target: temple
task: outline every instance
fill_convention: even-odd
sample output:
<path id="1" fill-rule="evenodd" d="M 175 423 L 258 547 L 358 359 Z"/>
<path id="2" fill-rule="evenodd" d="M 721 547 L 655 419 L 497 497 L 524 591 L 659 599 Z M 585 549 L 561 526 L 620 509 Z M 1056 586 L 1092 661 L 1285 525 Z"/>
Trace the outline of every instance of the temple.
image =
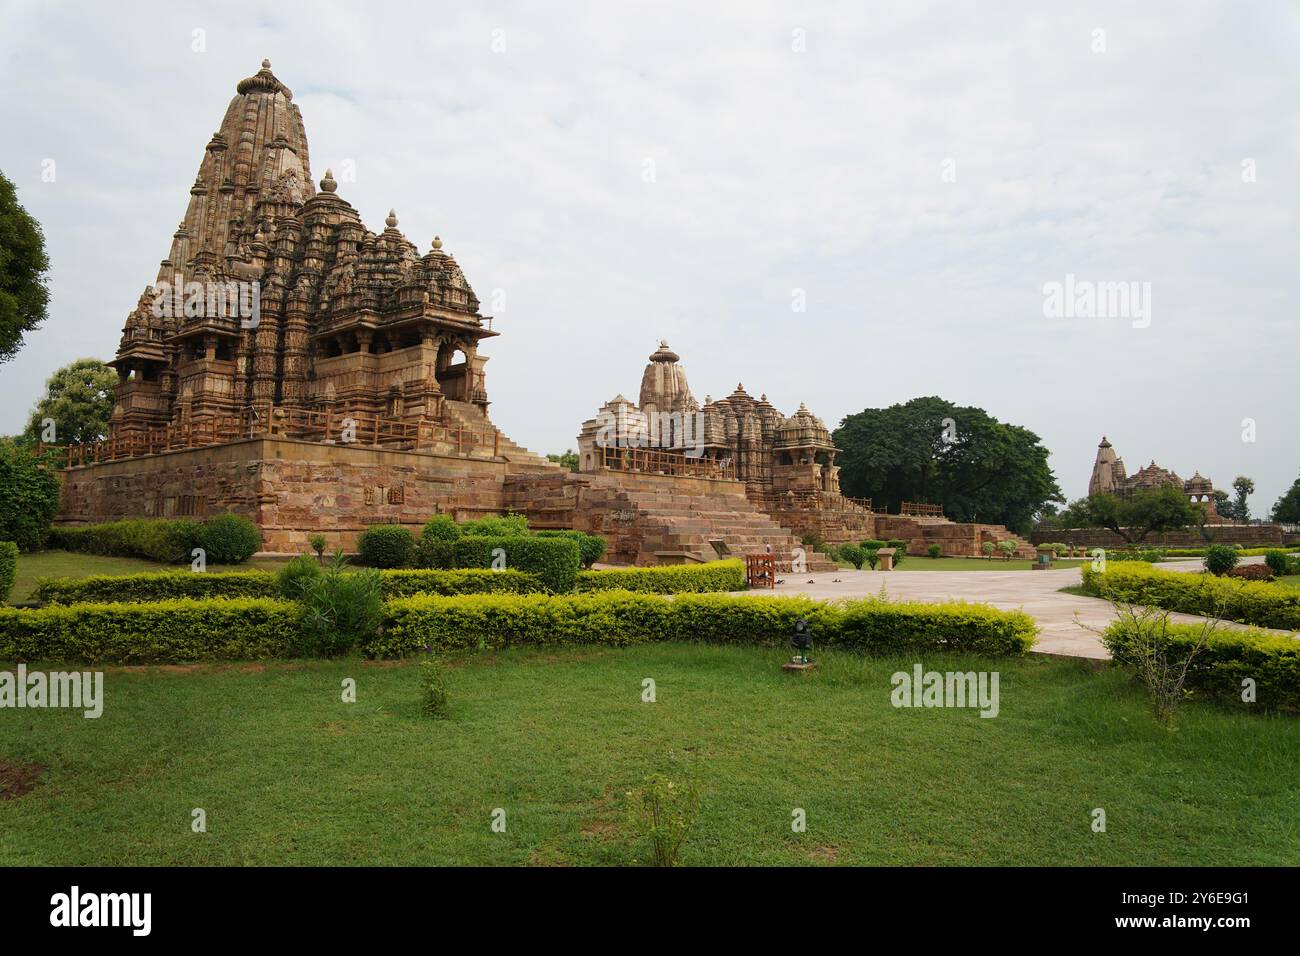
<path id="1" fill-rule="evenodd" d="M 1210 519 L 1219 518 L 1212 481 L 1196 473 L 1191 479 L 1183 480 L 1175 473 L 1159 466 L 1154 461 L 1131 476 L 1127 476 L 1125 464 L 1104 435 L 1098 448 L 1090 478 L 1088 492 L 1089 496 L 1106 493 L 1124 496 L 1143 489 L 1163 487 L 1175 487 L 1185 493 L 1191 502 L 1204 506 Z"/>
<path id="2" fill-rule="evenodd" d="M 263 60 L 261 71 L 239 83 L 220 127 L 205 148 L 186 211 L 153 283 L 127 318 L 114 366 L 119 376 L 108 451 L 156 451 L 159 443 L 175 446 L 179 429 L 192 436 L 235 436 L 275 424 L 281 433 L 328 440 L 343 437 L 344 421 L 381 420 L 378 430 L 407 447 L 431 446 L 440 435 L 431 424 L 484 427 L 488 401 L 480 342 L 495 335 L 459 265 L 437 236 L 424 254 L 398 230 L 398 218 L 391 210 L 380 233 L 370 231 L 342 196 L 329 169 L 314 190 L 302 117 L 290 91 Z"/>

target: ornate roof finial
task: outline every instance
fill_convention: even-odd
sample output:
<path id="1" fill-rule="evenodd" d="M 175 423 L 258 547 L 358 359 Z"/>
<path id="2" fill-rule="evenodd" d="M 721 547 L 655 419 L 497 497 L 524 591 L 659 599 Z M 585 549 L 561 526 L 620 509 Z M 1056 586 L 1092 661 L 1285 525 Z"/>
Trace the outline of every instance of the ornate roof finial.
<path id="1" fill-rule="evenodd" d="M 269 70 L 271 66 L 271 62 L 268 58 L 264 58 L 261 62 L 261 68 Z"/>
<path id="2" fill-rule="evenodd" d="M 333 176 L 331 168 L 326 168 L 323 179 L 319 183 L 321 191 L 328 193 L 334 193 L 337 189 L 337 183 Z"/>
<path id="3" fill-rule="evenodd" d="M 435 235 L 432 242 L 432 250 L 435 252 L 440 252 L 443 246 L 443 243 L 439 235 Z"/>
<path id="4" fill-rule="evenodd" d="M 386 226 L 389 228 L 396 228 L 398 221 L 395 212 L 395 210 L 390 208 L 388 215 L 385 220 Z"/>

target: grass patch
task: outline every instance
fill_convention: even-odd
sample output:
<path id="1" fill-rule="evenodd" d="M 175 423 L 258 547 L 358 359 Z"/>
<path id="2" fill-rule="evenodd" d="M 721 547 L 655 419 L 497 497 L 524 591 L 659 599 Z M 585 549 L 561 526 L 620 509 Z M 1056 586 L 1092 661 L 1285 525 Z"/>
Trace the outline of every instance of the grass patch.
<path id="1" fill-rule="evenodd" d="M 45 551 L 19 554 L 15 584 L 10 596 L 11 603 L 20 603 L 30 599 L 38 577 L 60 577 L 81 578 L 97 575 L 115 575 L 170 570 L 188 570 L 188 564 L 164 564 L 140 558 L 97 555 L 59 550 Z M 253 558 L 239 565 L 209 565 L 209 569 L 215 571 L 231 571 L 257 568 L 275 571 L 284 565 L 289 558 Z"/>
<path id="2" fill-rule="evenodd" d="M 108 669 L 104 708 L 98 721 L 67 710 L 6 710 L 0 723 L 0 763 L 44 769 L 31 792 L 0 802 L 0 865 L 627 864 L 646 857 L 626 822 L 626 794 L 653 772 L 698 783 L 702 796 L 700 820 L 682 850 L 683 864 L 1104 865 L 1300 865 L 1293 782 L 1300 770 L 1300 720 L 1240 715 L 1208 705 L 1186 704 L 1175 734 L 1155 727 L 1144 695 L 1124 673 L 1053 659 L 997 660 L 938 654 L 919 658 L 928 670 L 999 670 L 1001 715 L 982 720 L 975 710 L 894 709 L 889 700 L 891 673 L 911 669 L 917 657 L 875 658 L 818 649 L 819 670 L 802 677 L 779 672 L 788 650 L 667 644 L 626 648 L 528 649 L 448 656 L 449 720 L 421 718 L 418 663 L 329 662 Z M 791 833 L 791 810 L 807 810 L 808 832 Z M 1107 833 L 1090 831 L 1094 807 L 1106 808 Z M 207 813 L 208 833 L 190 832 L 191 810 Z M 357 703 L 341 702 L 341 681 L 357 680 Z M 657 682 L 657 703 L 641 703 L 642 679 Z M 491 814 L 506 809 L 507 832 L 492 833 Z"/>

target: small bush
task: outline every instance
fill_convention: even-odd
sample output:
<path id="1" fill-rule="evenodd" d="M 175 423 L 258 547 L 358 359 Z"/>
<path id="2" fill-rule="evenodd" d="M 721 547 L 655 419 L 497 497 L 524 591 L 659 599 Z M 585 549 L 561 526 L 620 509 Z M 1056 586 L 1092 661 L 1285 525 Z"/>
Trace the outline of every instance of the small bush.
<path id="1" fill-rule="evenodd" d="M 801 537 L 801 544 L 807 551 L 814 552 L 824 552 L 828 546 L 824 538 L 818 532 L 806 532 Z"/>
<path id="2" fill-rule="evenodd" d="M 319 559 L 313 560 L 309 555 L 299 555 L 286 564 L 276 575 L 276 589 L 279 596 L 287 600 L 300 600 L 305 592 L 306 582 L 320 577 L 323 573 Z"/>
<path id="3" fill-rule="evenodd" d="M 679 785 L 659 777 L 649 777 L 640 789 L 627 793 L 630 803 L 630 816 L 633 827 L 649 845 L 652 865 L 659 867 L 672 867 L 676 865 L 681 846 L 698 817 L 700 799 L 698 791 L 693 785 Z"/>
<path id="4" fill-rule="evenodd" d="M 1274 575 L 1272 570 L 1267 564 L 1249 564 L 1236 567 L 1229 571 L 1227 576 L 1250 581 L 1274 581 Z"/>
<path id="5" fill-rule="evenodd" d="M 12 541 L 23 551 L 39 549 L 44 546 L 51 523 L 58 511 L 61 484 L 52 461 L 39 459 L 30 448 L 4 437 L 0 442 L 0 540 Z"/>
<path id="6" fill-rule="evenodd" d="M 449 696 L 446 684 L 446 668 L 442 661 L 435 657 L 429 657 L 421 662 L 419 670 L 420 692 L 420 710 L 423 715 L 435 719 L 446 719 L 450 716 L 449 709 Z"/>
<path id="7" fill-rule="evenodd" d="M 516 536 L 525 536 L 529 534 L 527 516 L 520 514 L 510 513 L 504 516 L 490 515 L 466 522 L 458 526 L 461 536 L 511 537 Z"/>
<path id="8" fill-rule="evenodd" d="M 867 551 L 860 546 L 849 543 L 840 546 L 838 554 L 841 559 L 849 563 L 856 569 L 860 570 L 869 557 Z M 874 568 L 874 561 L 872 565 Z"/>
<path id="9" fill-rule="evenodd" d="M 691 565 L 674 565 L 582 571 L 577 575 L 576 590 L 582 592 L 605 590 L 620 590 L 643 593 L 673 594 L 739 591 L 745 588 L 745 572 L 743 562 L 737 558 Z"/>
<path id="10" fill-rule="evenodd" d="M 991 557 L 996 549 L 994 543 L 990 541 L 984 541 L 981 545 L 981 553 L 987 557 Z"/>
<path id="11" fill-rule="evenodd" d="M 421 536 L 423 540 L 451 541 L 461 536 L 461 528 L 449 514 L 437 514 L 430 518 L 423 527 Z"/>
<path id="12" fill-rule="evenodd" d="M 896 549 L 893 559 L 893 564 L 895 568 L 900 566 L 907 554 L 907 542 L 900 539 L 889 539 L 886 544 L 886 547 L 892 547 Z"/>
<path id="13" fill-rule="evenodd" d="M 310 547 L 317 557 L 317 561 L 322 561 L 324 552 L 327 546 L 327 540 L 325 535 L 320 533 L 314 533 L 309 536 L 308 541 Z"/>
<path id="14" fill-rule="evenodd" d="M 0 604 L 7 602 L 16 578 L 18 550 L 17 543 L 10 541 L 0 541 Z"/>
<path id="15" fill-rule="evenodd" d="M 384 569 L 406 567 L 410 565 L 415 551 L 415 542 L 409 531 L 398 525 L 375 525 L 366 529 L 358 538 L 358 550 L 362 562 L 369 567 Z"/>
<path id="16" fill-rule="evenodd" d="M 207 560 L 219 564 L 237 564 L 245 561 L 261 548 L 261 533 L 255 524 L 247 518 L 231 513 L 224 513 L 207 520 L 201 527 L 198 533 L 199 545 L 206 553 Z"/>
<path id="17" fill-rule="evenodd" d="M 566 593 L 573 589 L 580 566 L 579 547 L 575 541 L 565 538 L 548 538 L 524 536 L 491 537 L 466 535 L 452 542 L 453 566 L 464 568 L 510 568 L 536 575 L 546 589 L 554 593 Z"/>
<path id="18" fill-rule="evenodd" d="M 1016 542 L 1008 539 L 997 543 L 997 549 L 1003 553 L 1004 557 L 1009 561 L 1017 547 Z"/>
<path id="19" fill-rule="evenodd" d="M 346 653 L 356 645 L 371 641 L 376 637 L 381 621 L 381 581 L 379 571 L 369 568 L 354 572 L 345 571 L 346 562 L 339 553 L 330 566 L 318 576 L 298 578 L 303 608 L 301 638 L 297 650 L 301 656 L 338 656 Z"/>
<path id="20" fill-rule="evenodd" d="M 1239 562 L 1239 555 L 1236 550 L 1225 545 L 1211 545 L 1206 551 L 1203 561 L 1203 565 L 1208 572 L 1217 576 L 1223 576 L 1233 569 Z"/>
<path id="21" fill-rule="evenodd" d="M 1269 550 L 1265 555 L 1265 564 L 1274 575 L 1280 577 L 1289 574 L 1295 563 L 1283 549 Z"/>
<path id="22" fill-rule="evenodd" d="M 866 550 L 871 551 L 878 550 L 879 548 L 887 546 L 886 542 L 878 539 L 869 539 L 860 542 L 860 547 Z"/>
<path id="23" fill-rule="evenodd" d="M 934 544 L 930 544 L 927 549 L 928 556 L 933 559 L 936 559 L 940 557 L 942 553 L 942 546 L 936 543 Z"/>
<path id="24" fill-rule="evenodd" d="M 606 539 L 601 536 L 588 534 L 574 530 L 545 530 L 536 532 L 538 537 L 566 537 L 578 543 L 581 563 L 584 568 L 591 568 L 593 564 L 605 555 L 607 547 Z"/>

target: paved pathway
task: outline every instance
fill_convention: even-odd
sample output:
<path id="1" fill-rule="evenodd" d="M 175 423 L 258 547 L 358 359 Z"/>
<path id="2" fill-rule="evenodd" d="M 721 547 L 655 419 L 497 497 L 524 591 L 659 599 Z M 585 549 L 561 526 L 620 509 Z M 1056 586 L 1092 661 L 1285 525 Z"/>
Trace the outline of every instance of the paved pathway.
<path id="1" fill-rule="evenodd" d="M 1109 657 L 1097 634 L 1087 627 L 1102 629 L 1115 617 L 1109 601 L 1059 592 L 1062 587 L 1081 585 L 1081 572 L 1075 567 L 1040 571 L 1024 570 L 922 571 L 896 570 L 888 572 L 843 570 L 822 573 L 779 576 L 785 581 L 773 590 L 742 592 L 757 595 L 802 594 L 819 599 L 876 596 L 883 584 L 890 598 L 926 601 L 961 600 L 984 603 L 1005 610 L 1022 609 L 1036 619 L 1040 629 L 1034 652 L 1101 660 Z M 1174 570 L 1199 571 L 1199 558 L 1160 565 Z M 1174 613 L 1170 620 L 1195 623 L 1205 620 L 1196 616 Z"/>

